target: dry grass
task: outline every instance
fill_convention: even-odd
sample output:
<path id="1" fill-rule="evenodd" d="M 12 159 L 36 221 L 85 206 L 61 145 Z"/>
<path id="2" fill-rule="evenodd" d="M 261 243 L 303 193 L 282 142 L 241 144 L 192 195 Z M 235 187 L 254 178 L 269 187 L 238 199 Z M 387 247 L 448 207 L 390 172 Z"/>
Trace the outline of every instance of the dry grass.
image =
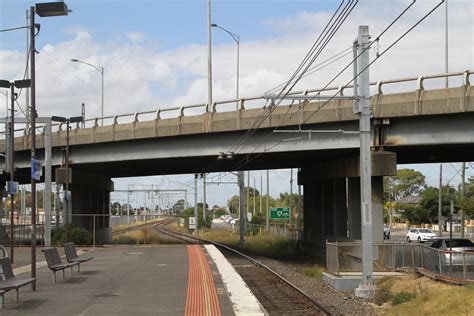
<path id="1" fill-rule="evenodd" d="M 169 239 L 165 236 L 163 236 L 156 231 L 151 229 L 145 230 L 137 230 L 121 234 L 117 236 L 113 236 L 112 242 L 118 244 L 165 244 L 174 243 L 177 241 Z"/>
<path id="2" fill-rule="evenodd" d="M 418 278 L 411 276 L 402 277 L 394 279 L 391 289 L 392 296 L 402 292 L 415 293 L 416 296 L 410 301 L 395 306 L 387 307 L 381 310 L 380 314 L 385 315 L 474 315 L 474 286 L 458 286 L 450 285 L 440 282 L 435 281 L 425 277 Z"/>
<path id="3" fill-rule="evenodd" d="M 129 228 L 133 228 L 133 227 L 145 224 L 144 220 L 143 222 L 135 222 L 129 225 L 127 224 L 119 224 L 112 227 L 112 232 L 113 232 L 124 229 Z M 147 223 L 152 223 L 161 221 L 161 219 L 157 219 L 156 221 L 155 219 L 153 220 L 147 221 Z"/>
<path id="4" fill-rule="evenodd" d="M 323 272 L 325 272 L 325 268 L 321 266 L 317 265 L 312 265 L 314 266 L 308 267 L 303 269 L 303 273 L 307 276 L 317 278 L 315 279 L 321 280 Z"/>

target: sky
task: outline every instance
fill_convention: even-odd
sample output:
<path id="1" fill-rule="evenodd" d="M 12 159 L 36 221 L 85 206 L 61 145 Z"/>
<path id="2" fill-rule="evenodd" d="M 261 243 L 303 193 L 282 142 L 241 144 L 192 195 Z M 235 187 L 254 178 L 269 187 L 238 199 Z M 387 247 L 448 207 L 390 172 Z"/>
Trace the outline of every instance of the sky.
<path id="1" fill-rule="evenodd" d="M 99 73 L 90 67 L 69 61 L 75 58 L 104 68 L 105 115 L 112 115 L 207 102 L 207 0 L 71 0 L 66 2 L 72 11 L 67 17 L 35 18 L 42 26 L 36 40 L 37 51 L 37 106 L 39 116 L 80 116 L 81 102 L 86 103 L 86 118 L 100 115 L 101 79 Z M 212 5 L 212 21 L 240 36 L 240 97 L 260 95 L 288 79 L 321 31 L 340 1 L 290 0 L 213 0 Z M 389 51 L 371 69 L 370 80 L 391 79 L 444 72 L 444 7 L 442 6 Z M 412 1 L 406 0 L 379 1 L 375 0 L 361 0 L 321 56 L 320 61 L 348 48 L 356 35 L 358 25 L 366 24 L 374 38 Z M 473 23 L 474 5 L 471 0 L 449 1 L 449 71 L 460 71 L 474 68 L 474 27 Z M 218 29 L 212 29 L 213 82 L 214 100 L 232 99 L 235 95 L 236 77 L 236 44 L 229 35 Z M 26 65 L 26 30 L 0 32 L 0 79 L 22 79 Z M 379 52 L 383 50 L 439 2 L 435 0 L 420 0 L 379 40 Z M 21 0 L 0 0 L 0 29 L 22 26 L 26 23 L 26 10 L 33 2 Z M 153 184 L 162 188 L 183 187 L 192 183 L 193 175 L 114 179 L 116 188 L 124 189 L 129 185 Z M 295 89 L 321 87 L 350 59 L 346 57 L 301 81 Z M 281 192 L 290 192 L 290 170 L 279 170 L 270 172 L 270 194 L 275 197 Z M 238 192 L 236 184 L 212 185 L 207 198 L 209 204 L 223 205 L 229 197 Z M 408 165 L 425 173 L 429 185 L 437 186 L 439 165 Z M 447 163 L 442 181 L 456 185 L 461 180 L 456 171 L 460 165 Z M 228 182 L 236 181 L 233 175 L 212 174 L 208 177 Z M 0 94 L 0 117 L 5 114 L 5 102 Z M 414 84 L 401 87 L 393 87 L 394 91 L 415 89 Z M 251 173 L 252 182 L 254 177 L 259 188 L 260 172 Z M 442 81 L 432 81 L 427 88 L 439 86 Z M 23 93 L 18 103 L 24 108 L 25 101 Z M 338 83 L 350 77 L 349 71 L 343 75 Z M 459 81 L 451 80 L 450 85 L 458 85 Z M 467 176 L 474 174 L 469 168 Z M 199 201 L 203 196 L 199 188 Z M 371 58 L 376 57 L 373 49 Z"/>

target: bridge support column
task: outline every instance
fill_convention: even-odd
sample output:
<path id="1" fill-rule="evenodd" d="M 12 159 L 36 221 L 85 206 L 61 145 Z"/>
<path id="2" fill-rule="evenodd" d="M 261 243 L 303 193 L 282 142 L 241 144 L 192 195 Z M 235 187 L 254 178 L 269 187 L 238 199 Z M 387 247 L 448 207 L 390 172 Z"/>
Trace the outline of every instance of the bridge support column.
<path id="1" fill-rule="evenodd" d="M 304 241 L 319 250 L 318 253 L 324 254 L 326 240 L 340 241 L 361 239 L 361 199 L 359 169 L 359 157 L 345 157 L 328 161 L 318 161 L 311 167 L 301 169 L 298 178 L 299 184 L 304 185 Z M 372 152 L 372 162 L 373 242 L 383 241 L 383 176 L 396 175 L 396 157 L 394 153 L 384 152 Z"/>
<path id="2" fill-rule="evenodd" d="M 78 170 L 73 170 L 73 175 L 71 187 L 72 203 L 72 223 L 76 226 L 83 227 L 95 235 L 95 242 L 99 244 L 111 242 L 110 212 L 110 192 L 113 191 L 113 183 L 110 178 L 97 174 L 90 173 Z"/>

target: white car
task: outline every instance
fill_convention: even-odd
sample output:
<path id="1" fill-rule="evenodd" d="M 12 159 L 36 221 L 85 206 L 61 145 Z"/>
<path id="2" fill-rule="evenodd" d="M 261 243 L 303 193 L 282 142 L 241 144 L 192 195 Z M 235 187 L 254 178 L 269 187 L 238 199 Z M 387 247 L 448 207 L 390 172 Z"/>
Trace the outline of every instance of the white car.
<path id="1" fill-rule="evenodd" d="M 406 239 L 408 242 L 415 241 L 421 242 L 432 241 L 436 240 L 437 236 L 431 230 L 423 228 L 413 228 L 408 231 L 408 232 L 406 236 Z"/>

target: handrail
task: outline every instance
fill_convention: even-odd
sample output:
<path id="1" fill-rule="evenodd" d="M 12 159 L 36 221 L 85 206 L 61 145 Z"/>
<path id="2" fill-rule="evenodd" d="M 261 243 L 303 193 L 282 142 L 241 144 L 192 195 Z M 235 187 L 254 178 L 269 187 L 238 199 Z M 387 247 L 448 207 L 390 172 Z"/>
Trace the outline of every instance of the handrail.
<path id="1" fill-rule="evenodd" d="M 154 119 L 158 120 L 162 119 L 163 113 L 176 111 L 178 113 L 177 117 L 185 117 L 187 110 L 201 108 L 203 113 L 217 113 L 219 106 L 230 104 L 238 104 L 237 111 L 245 110 L 245 102 L 260 100 L 267 100 L 265 95 L 235 99 L 231 99 L 213 102 L 210 106 L 206 103 L 202 103 L 183 106 L 178 106 L 145 111 L 141 112 L 128 113 L 91 118 L 84 119 L 84 127 L 88 123 L 92 123 L 92 127 L 99 127 L 99 121 L 111 120 L 113 125 L 119 124 L 118 119 L 127 117 L 132 119 L 131 123 L 136 122 L 140 122 L 140 116 L 154 114 Z M 396 79 L 382 80 L 370 82 L 370 85 L 376 87 L 376 94 L 383 95 L 383 86 L 385 85 L 417 81 L 416 90 L 424 90 L 424 83 L 426 80 L 463 76 L 463 85 L 470 86 L 470 76 L 474 71 L 466 70 L 461 72 L 443 73 L 428 75 L 423 75 L 416 77 L 409 77 Z M 311 93 L 319 94 L 322 92 L 336 91 L 337 96 L 344 96 L 344 89 L 353 88 L 353 85 L 346 86 L 332 86 L 324 88 L 311 89 L 307 89 L 299 91 L 293 91 L 288 94 L 290 96 L 303 94 L 308 96 L 308 100 L 312 97 Z M 64 132 L 62 124 L 54 123 L 52 127 L 58 127 L 58 132 Z M 79 122 L 75 128 L 81 129 Z M 17 131 L 25 131 L 25 129 L 18 129 Z M 5 134 L 4 130 L 0 134 Z"/>

